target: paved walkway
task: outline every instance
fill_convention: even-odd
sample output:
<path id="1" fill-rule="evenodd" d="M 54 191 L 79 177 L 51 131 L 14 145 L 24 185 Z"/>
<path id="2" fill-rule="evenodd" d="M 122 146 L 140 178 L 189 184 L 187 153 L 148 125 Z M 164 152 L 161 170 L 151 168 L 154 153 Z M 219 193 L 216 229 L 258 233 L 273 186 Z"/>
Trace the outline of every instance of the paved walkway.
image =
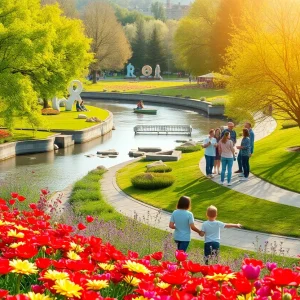
<path id="1" fill-rule="evenodd" d="M 102 195 L 103 194 L 107 202 L 111 204 L 120 213 L 132 218 L 138 218 L 142 222 L 163 230 L 171 231 L 168 227 L 170 217 L 170 213 L 163 211 L 134 199 L 123 192 L 118 186 L 116 182 L 116 172 L 133 161 L 129 161 L 110 168 L 105 174 L 101 182 Z M 296 257 L 300 252 L 300 241 L 299 239 L 268 234 L 240 229 L 223 229 L 221 235 L 221 244 L 237 248 L 255 251 L 260 244 L 264 248 L 267 241 L 268 249 L 274 247 L 286 256 Z M 193 232 L 191 237 L 194 239 L 204 240 L 200 236 Z M 200 228 L 202 223 L 200 220 L 196 220 L 195 225 Z"/>
<path id="2" fill-rule="evenodd" d="M 250 181 L 244 182 L 239 181 L 240 177 L 236 174 L 233 173 L 232 182 L 232 186 L 227 187 L 243 194 L 278 203 L 283 204 L 300 208 L 300 194 L 295 192 L 289 191 L 276 186 L 261 179 L 257 177 L 250 173 L 249 180 Z M 262 122 L 257 125 L 254 129 L 255 137 L 255 142 L 267 136 L 275 130 L 276 126 L 276 121 L 272 118 L 268 118 Z M 205 157 L 203 157 L 200 162 L 199 166 L 202 173 L 206 175 L 205 168 Z M 220 184 L 220 176 L 217 176 L 211 180 L 215 182 Z M 238 169 L 238 165 L 236 160 L 233 166 L 233 172 Z M 237 145 L 240 145 L 240 140 L 238 140 Z M 255 154 L 255 147 L 254 149 L 254 156 Z M 250 163 L 251 165 L 251 158 Z"/>

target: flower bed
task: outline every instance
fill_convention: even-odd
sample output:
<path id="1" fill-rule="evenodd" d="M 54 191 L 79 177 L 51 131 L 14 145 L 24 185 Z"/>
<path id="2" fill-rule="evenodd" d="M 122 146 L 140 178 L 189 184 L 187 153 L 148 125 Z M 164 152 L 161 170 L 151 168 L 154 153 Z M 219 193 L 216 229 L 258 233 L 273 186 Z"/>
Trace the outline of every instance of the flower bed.
<path id="1" fill-rule="evenodd" d="M 264 266 L 261 261 L 247 258 L 243 261 L 240 272 L 233 272 L 228 265 L 201 265 L 188 260 L 188 255 L 182 251 L 175 251 L 176 262 L 163 261 L 163 253 L 159 251 L 140 258 L 138 253 L 130 251 L 126 254 L 122 253 L 112 245 L 103 241 L 98 237 L 81 234 L 94 220 L 92 216 L 87 216 L 85 222 L 80 223 L 75 227 L 60 223 L 52 222 L 51 217 L 41 210 L 42 203 L 29 205 L 30 211 L 20 211 L 15 208 L 15 203 L 26 201 L 25 197 L 12 192 L 10 201 L 0 200 L 0 299 L 19 300 L 79 299 L 90 300 L 114 299 L 137 300 L 158 300 L 189 299 L 193 300 L 228 299 L 300 299 L 296 292 L 300 284 L 300 273 L 296 270 L 277 268 L 276 263 L 268 263 Z M 47 194 L 46 190 L 42 190 L 42 194 Z"/>

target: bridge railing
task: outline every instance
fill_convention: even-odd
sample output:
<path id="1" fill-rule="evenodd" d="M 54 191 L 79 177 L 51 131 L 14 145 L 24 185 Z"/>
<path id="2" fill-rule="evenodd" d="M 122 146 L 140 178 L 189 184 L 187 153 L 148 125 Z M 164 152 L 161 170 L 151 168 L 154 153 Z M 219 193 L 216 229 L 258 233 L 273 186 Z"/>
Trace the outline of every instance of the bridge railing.
<path id="1" fill-rule="evenodd" d="M 184 133 L 190 135 L 191 135 L 192 131 L 192 126 L 190 125 L 136 125 L 134 128 L 134 130 L 135 134 L 140 133 L 167 133 L 165 134 L 172 133 Z"/>

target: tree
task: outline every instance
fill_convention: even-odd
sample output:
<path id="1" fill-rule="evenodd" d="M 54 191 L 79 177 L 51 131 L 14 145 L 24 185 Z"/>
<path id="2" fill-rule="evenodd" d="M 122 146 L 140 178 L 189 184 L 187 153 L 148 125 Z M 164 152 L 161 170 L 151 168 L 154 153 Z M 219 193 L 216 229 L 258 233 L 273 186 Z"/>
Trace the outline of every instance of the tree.
<path id="1" fill-rule="evenodd" d="M 89 37 L 93 39 L 91 47 L 92 51 L 95 55 L 95 62 L 90 67 L 93 73 L 93 82 L 96 82 L 96 74 L 97 70 L 102 69 L 102 70 L 109 69 L 115 70 L 118 69 L 122 69 L 124 65 L 132 55 L 131 48 L 121 25 L 117 20 L 112 7 L 108 4 L 101 1 L 89 3 L 84 11 L 83 18 L 86 28 L 86 32 Z"/>
<path id="2" fill-rule="evenodd" d="M 67 87 L 68 82 L 75 76 L 80 74 L 90 61 L 90 56 L 87 52 L 89 48 L 89 40 L 85 38 L 80 21 L 70 20 L 61 16 L 61 12 L 57 6 L 48 6 L 41 8 L 39 0 L 20 0 L 16 1 L 2 0 L 0 4 L 0 83 L 1 115 L 4 119 L 4 123 L 9 129 L 13 129 L 14 117 L 23 118 L 30 121 L 33 127 L 39 125 L 37 97 L 52 97 L 64 91 Z"/>
<path id="3" fill-rule="evenodd" d="M 253 115 L 257 112 L 273 108 L 278 116 L 294 120 L 300 126 L 300 21 L 300 5 L 299 1 L 287 0 L 283 2 L 280 0 L 268 0 L 257 9 L 250 8 L 245 11 L 242 23 L 242 28 L 237 31 L 233 37 L 232 44 L 228 49 L 227 60 L 228 64 L 226 70 L 231 76 L 229 80 L 229 87 L 231 91 L 231 100 L 227 107 L 227 114 L 237 119 L 240 119 L 247 114 Z"/>
<path id="4" fill-rule="evenodd" d="M 52 5 L 57 3 L 60 7 L 64 13 L 64 15 L 70 18 L 78 18 L 78 12 L 76 6 L 76 0 L 41 0 L 41 5 Z"/>
<path id="5" fill-rule="evenodd" d="M 179 25 L 174 38 L 174 49 L 173 51 L 176 63 L 179 68 L 183 68 L 194 74 L 203 74 L 212 71 L 213 65 L 211 54 L 211 43 L 212 29 L 216 19 L 216 15 L 219 3 L 219 0 L 215 1 L 207 0 L 196 0 L 192 5 L 188 15 L 179 21 Z"/>
<path id="6" fill-rule="evenodd" d="M 161 70 L 166 68 L 166 60 L 165 49 L 161 39 L 160 38 L 158 32 L 158 30 L 155 26 L 153 30 L 152 36 L 148 44 L 147 53 L 147 58 L 148 64 L 152 66 L 153 70 L 154 70 L 156 65 L 159 64 L 161 69 Z"/>
<path id="7" fill-rule="evenodd" d="M 151 12 L 152 12 L 155 19 L 164 21 L 166 20 L 166 16 L 165 9 L 162 3 L 157 1 L 151 4 Z"/>

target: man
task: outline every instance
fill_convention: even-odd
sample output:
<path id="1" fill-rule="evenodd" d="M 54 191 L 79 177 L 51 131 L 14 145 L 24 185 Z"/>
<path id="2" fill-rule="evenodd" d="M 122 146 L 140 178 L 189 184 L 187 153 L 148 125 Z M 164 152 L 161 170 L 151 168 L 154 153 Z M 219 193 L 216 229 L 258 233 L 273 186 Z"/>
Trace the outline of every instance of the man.
<path id="1" fill-rule="evenodd" d="M 250 157 L 251 157 L 254 151 L 254 141 L 255 137 L 254 132 L 253 132 L 251 123 L 247 122 L 246 122 L 244 126 L 244 128 L 248 129 L 250 137 L 250 150 L 251 154 Z M 239 169 L 234 173 L 241 173 L 241 177 L 243 172 L 241 157 L 241 153 L 240 151 L 237 158 Z"/>
<path id="2" fill-rule="evenodd" d="M 229 132 L 230 134 L 230 141 L 231 139 L 235 147 L 236 141 L 237 136 L 235 130 L 233 129 L 234 127 L 234 123 L 232 122 L 228 122 L 227 126 L 228 128 L 224 130 L 221 134 L 221 139 L 224 136 L 225 132 Z"/>

